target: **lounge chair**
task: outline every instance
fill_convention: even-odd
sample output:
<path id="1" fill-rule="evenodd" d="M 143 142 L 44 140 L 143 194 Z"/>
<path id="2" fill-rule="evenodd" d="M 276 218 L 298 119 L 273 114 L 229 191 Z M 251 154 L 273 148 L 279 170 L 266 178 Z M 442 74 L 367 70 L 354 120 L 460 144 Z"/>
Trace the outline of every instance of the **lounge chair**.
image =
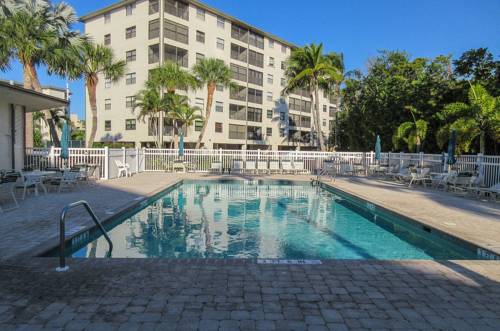
<path id="1" fill-rule="evenodd" d="M 255 173 L 257 170 L 256 166 L 256 162 L 254 161 L 246 161 L 245 166 L 245 172 Z"/>
<path id="2" fill-rule="evenodd" d="M 280 173 L 281 171 L 279 161 L 270 161 L 269 164 L 269 173 Z"/>
<path id="3" fill-rule="evenodd" d="M 466 193 L 471 190 L 472 186 L 475 182 L 477 178 L 477 176 L 466 176 L 458 174 L 459 175 L 451 176 L 447 181 L 447 190 L 450 190 L 456 193 Z"/>
<path id="4" fill-rule="evenodd" d="M 79 188 L 79 180 L 80 172 L 74 171 L 67 171 L 67 170 L 62 173 L 62 176 L 58 177 L 54 177 L 50 180 L 49 185 L 58 187 L 58 193 L 59 193 L 64 189 L 68 188 L 69 189 L 74 187 L 75 188 Z"/>
<path id="5" fill-rule="evenodd" d="M 231 172 L 239 173 L 243 172 L 243 161 L 239 160 L 235 160 L 234 162 L 233 160 L 233 165 L 231 169 Z"/>
<path id="6" fill-rule="evenodd" d="M 304 162 L 302 161 L 294 161 L 293 165 L 294 167 L 294 173 L 297 174 L 304 174 L 308 173 L 308 171 L 304 166 Z"/>
<path id="7" fill-rule="evenodd" d="M 294 169 L 291 161 L 282 161 L 282 173 L 294 173 Z"/>
<path id="8" fill-rule="evenodd" d="M 269 173 L 269 170 L 267 161 L 258 161 L 257 164 L 257 173 Z"/>
<path id="9" fill-rule="evenodd" d="M 422 182 L 425 186 L 425 183 L 426 181 L 431 179 L 429 174 L 430 170 L 430 168 L 422 168 L 420 172 L 411 172 L 410 175 L 410 181 L 408 187 L 411 187 L 413 183 L 418 182 Z"/>
<path id="10" fill-rule="evenodd" d="M 39 191 L 38 190 L 40 187 L 45 194 L 48 192 L 43 182 L 43 178 L 42 176 L 30 175 L 25 175 L 21 173 L 21 174 L 18 178 L 15 185 L 15 189 L 23 189 L 22 200 L 24 200 L 26 195 L 27 190 L 31 189 L 35 189 L 35 193 Z"/>
<path id="11" fill-rule="evenodd" d="M 497 200 L 500 196 L 500 182 L 488 188 L 477 188 L 477 191 L 478 195 L 482 195 L 486 196 L 487 195 L 491 197 L 489 198 L 493 198 L 493 195 Z"/>
<path id="12" fill-rule="evenodd" d="M 125 177 L 129 177 L 130 175 L 130 171 L 129 173 L 130 167 L 130 165 L 119 160 L 115 160 L 115 165 L 117 166 L 118 172 L 118 177 L 119 179 L 122 175 L 122 173 Z"/>
<path id="13" fill-rule="evenodd" d="M 222 173 L 222 163 L 220 162 L 212 162 L 211 165 L 210 172 L 217 173 Z"/>

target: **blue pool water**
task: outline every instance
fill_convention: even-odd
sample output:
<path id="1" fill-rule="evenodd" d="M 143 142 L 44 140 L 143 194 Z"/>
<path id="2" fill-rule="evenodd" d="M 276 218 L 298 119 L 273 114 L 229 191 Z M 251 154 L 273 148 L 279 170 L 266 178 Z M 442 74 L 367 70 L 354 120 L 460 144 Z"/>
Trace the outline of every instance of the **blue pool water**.
<path id="1" fill-rule="evenodd" d="M 114 244 L 113 257 L 214 258 L 274 258 L 297 259 L 475 259 L 472 250 L 464 248 L 458 244 L 427 232 L 412 224 L 375 210 L 374 206 L 366 206 L 352 198 L 304 184 L 286 182 L 200 181 L 184 183 L 163 195 L 125 219 L 114 222 L 108 232 Z M 102 236 L 92 241 L 71 247 L 68 255 L 75 257 L 104 257 L 109 246 Z"/>

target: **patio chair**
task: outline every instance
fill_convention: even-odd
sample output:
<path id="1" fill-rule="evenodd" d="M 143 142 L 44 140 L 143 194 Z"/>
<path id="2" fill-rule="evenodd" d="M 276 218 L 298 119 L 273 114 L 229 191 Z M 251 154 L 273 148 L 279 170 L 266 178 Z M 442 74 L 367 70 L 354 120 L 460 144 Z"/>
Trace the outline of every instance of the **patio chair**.
<path id="1" fill-rule="evenodd" d="M 231 172 L 239 173 L 243 172 L 243 161 L 239 160 L 234 160 L 233 163 L 231 170 Z"/>
<path id="2" fill-rule="evenodd" d="M 449 180 L 447 180 L 447 190 L 450 190 L 456 193 L 467 193 L 471 188 L 473 184 L 476 180 L 478 176 L 474 176 L 464 175 L 459 174 L 449 178 Z"/>
<path id="3" fill-rule="evenodd" d="M 26 195 L 26 193 L 29 189 L 33 189 L 36 193 L 40 187 L 45 194 L 48 192 L 43 182 L 43 178 L 42 176 L 30 175 L 28 176 L 21 173 L 21 174 L 17 179 L 15 186 L 14 185 L 15 189 L 22 189 L 23 193 L 21 199 L 24 200 Z"/>
<path id="4" fill-rule="evenodd" d="M 0 206 L 0 213 L 18 208 L 19 207 L 15 194 L 15 182 L 10 182 L 12 181 L 3 182 L 3 180 L 0 184 L 0 197 L 4 192 L 6 195 L 10 195 L 11 198 L 14 203 L 14 207 L 6 209 L 7 208 L 2 208 L 2 206 Z"/>
<path id="5" fill-rule="evenodd" d="M 494 195 L 495 199 L 493 200 L 496 200 L 500 198 L 500 182 L 499 182 L 494 185 L 490 187 L 486 188 L 477 188 L 478 195 L 482 195 L 486 196 L 487 195 L 492 199 Z"/>
<path id="6" fill-rule="evenodd" d="M 302 161 L 294 161 L 293 165 L 294 167 L 294 173 L 297 174 L 304 174 L 308 173 L 308 171 L 304 166 L 304 162 Z"/>
<path id="7" fill-rule="evenodd" d="M 282 173 L 294 173 L 294 169 L 291 161 L 282 161 Z"/>
<path id="8" fill-rule="evenodd" d="M 256 166 L 256 162 L 254 161 L 246 161 L 245 166 L 245 172 L 255 173 L 257 169 Z"/>
<path id="9" fill-rule="evenodd" d="M 69 189 L 75 187 L 75 188 L 79 188 L 79 180 L 80 172 L 75 171 L 71 171 L 65 170 L 60 177 L 52 177 L 49 183 L 50 183 L 51 186 L 58 187 L 58 193 L 61 193 L 62 190 L 67 188 Z"/>
<path id="10" fill-rule="evenodd" d="M 257 173 L 269 173 L 269 169 L 267 161 L 258 161 L 257 164 Z"/>
<path id="11" fill-rule="evenodd" d="M 215 173 L 222 173 L 222 163 L 220 162 L 212 162 L 211 165 L 210 172 Z"/>
<path id="12" fill-rule="evenodd" d="M 269 164 L 269 173 L 280 173 L 281 171 L 279 161 L 270 161 Z"/>
<path id="13" fill-rule="evenodd" d="M 430 170 L 430 168 L 423 168 L 419 171 L 421 172 L 411 172 L 410 175 L 410 181 L 408 187 L 411 187 L 413 183 L 418 182 L 422 182 L 425 186 L 426 181 L 431 179 L 429 174 Z"/>
<path id="14" fill-rule="evenodd" d="M 129 168 L 130 170 L 130 165 L 119 160 L 115 160 L 115 164 L 117 167 L 118 173 L 118 177 L 119 179 L 122 175 L 122 173 L 125 177 L 129 177 L 130 175 Z"/>

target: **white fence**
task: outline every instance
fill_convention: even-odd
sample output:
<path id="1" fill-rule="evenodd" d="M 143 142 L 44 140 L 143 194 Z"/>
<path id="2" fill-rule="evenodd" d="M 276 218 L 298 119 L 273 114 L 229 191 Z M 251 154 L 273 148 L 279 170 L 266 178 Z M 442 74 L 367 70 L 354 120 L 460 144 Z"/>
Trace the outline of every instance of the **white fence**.
<path id="1" fill-rule="evenodd" d="M 119 160 L 129 164 L 132 172 L 156 171 L 164 171 L 171 168 L 171 164 L 179 158 L 178 150 L 172 149 L 111 149 L 106 148 L 70 148 L 70 157 L 67 161 L 60 159 L 60 148 L 31 148 L 26 150 L 25 165 L 32 168 L 41 169 L 48 167 L 74 166 L 80 164 L 89 164 L 98 166 L 101 179 L 111 179 L 117 176 L 116 160 Z M 198 172 L 208 172 L 212 162 L 221 162 L 225 169 L 230 169 L 234 160 L 251 161 L 303 161 L 305 168 L 313 174 L 316 168 L 321 168 L 325 160 L 335 160 L 339 171 L 342 171 L 342 167 L 351 164 L 371 165 L 376 163 L 374 153 L 352 152 L 279 151 L 261 150 L 202 150 L 186 149 L 184 153 L 183 160 L 190 163 Z M 490 186 L 500 181 L 500 156 L 490 156 L 478 154 L 458 156 L 455 166 L 461 171 L 477 171 L 483 176 L 483 185 Z M 430 167 L 432 172 L 441 172 L 446 169 L 446 154 L 402 153 L 382 153 L 381 163 L 393 165 L 398 164 L 402 166 L 414 165 Z"/>

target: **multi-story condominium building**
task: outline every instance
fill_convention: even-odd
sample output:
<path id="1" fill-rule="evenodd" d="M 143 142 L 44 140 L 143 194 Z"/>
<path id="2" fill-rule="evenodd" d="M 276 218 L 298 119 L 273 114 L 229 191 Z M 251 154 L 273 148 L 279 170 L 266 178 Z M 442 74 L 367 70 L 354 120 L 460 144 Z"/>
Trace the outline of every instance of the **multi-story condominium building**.
<path id="1" fill-rule="evenodd" d="M 126 76 L 115 84 L 101 76 L 97 92 L 98 124 L 96 141 L 119 141 L 140 147 L 153 145 L 154 138 L 147 124 L 137 119 L 138 109 L 134 113 L 135 96 L 144 86 L 150 71 L 166 61 L 175 61 L 183 68 L 190 69 L 200 58 L 211 57 L 221 59 L 231 68 L 233 80 L 239 87 L 235 90 L 218 86 L 215 92 L 213 106 L 206 134 L 203 141 L 205 148 L 258 149 L 296 149 L 298 145 L 303 149 L 315 149 L 316 144 L 311 133 L 313 124 L 311 100 L 305 91 L 297 91 L 284 97 L 281 93 L 285 84 L 285 62 L 296 46 L 195 0 L 125 0 L 82 17 L 85 26 L 85 32 L 97 42 L 103 43 L 114 50 L 115 56 L 127 60 Z M 321 95 L 320 106 L 321 133 L 327 138 L 333 125 L 337 104 L 325 95 Z M 205 110 L 206 102 L 206 87 L 195 91 L 186 91 L 191 103 Z M 203 122 L 196 122 L 186 133 L 185 141 L 188 147 L 194 146 Z M 170 142 L 172 130 L 166 125 L 164 141 Z M 87 123 L 91 123 L 89 102 L 87 98 Z"/>

